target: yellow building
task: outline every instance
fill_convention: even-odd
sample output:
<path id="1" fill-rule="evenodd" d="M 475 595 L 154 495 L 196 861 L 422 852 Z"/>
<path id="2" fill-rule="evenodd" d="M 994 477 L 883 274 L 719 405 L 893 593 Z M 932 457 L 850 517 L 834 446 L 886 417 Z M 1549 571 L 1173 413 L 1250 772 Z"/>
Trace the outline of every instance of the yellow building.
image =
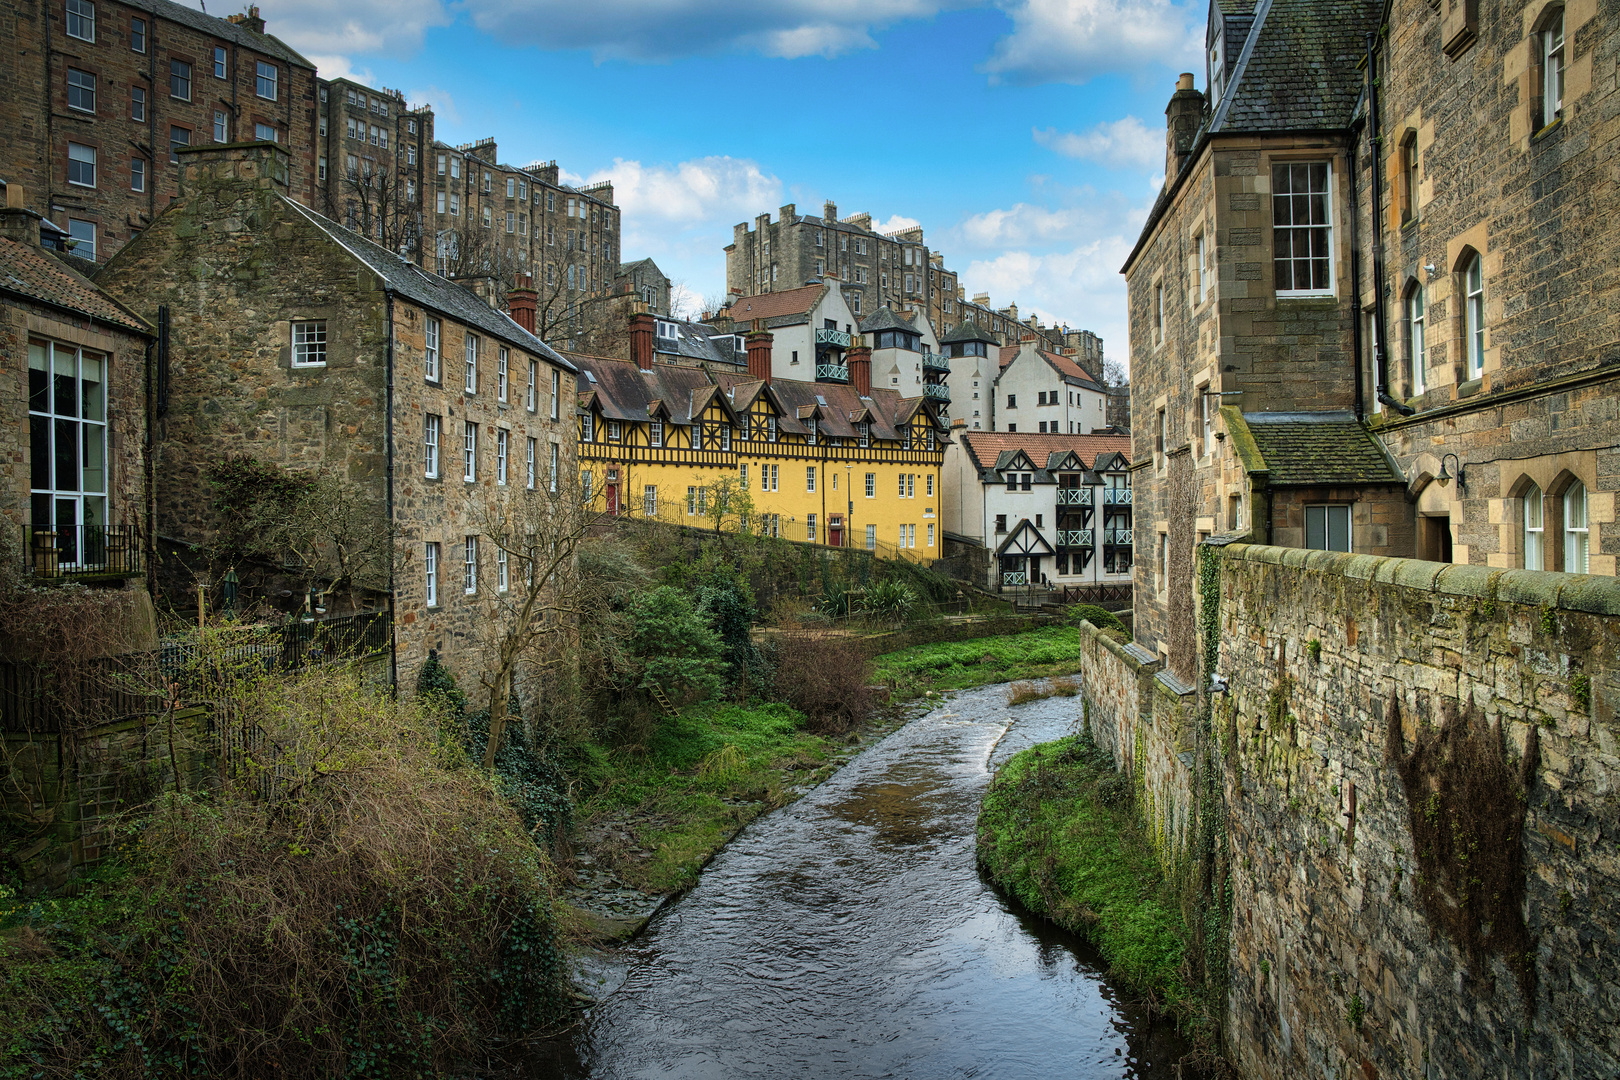
<path id="1" fill-rule="evenodd" d="M 855 349 L 850 358 L 850 383 L 809 382 L 752 376 L 743 371 L 657 361 L 635 362 L 579 356 L 579 459 L 610 513 L 640 516 L 670 523 L 714 527 L 716 498 L 746 489 L 748 500 L 726 501 L 721 526 L 834 546 L 851 546 L 919 559 L 939 558 L 942 550 L 941 472 L 946 434 L 934 405 L 921 397 L 903 398 L 896 390 L 871 389 L 869 350 Z M 752 504 L 745 522 L 737 511 L 739 503 Z"/>

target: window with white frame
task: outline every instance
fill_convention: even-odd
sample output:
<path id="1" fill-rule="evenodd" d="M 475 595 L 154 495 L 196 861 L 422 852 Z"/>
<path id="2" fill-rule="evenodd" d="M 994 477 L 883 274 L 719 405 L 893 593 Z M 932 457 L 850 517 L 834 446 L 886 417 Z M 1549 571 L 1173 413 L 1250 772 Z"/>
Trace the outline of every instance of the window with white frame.
<path id="1" fill-rule="evenodd" d="M 275 65 L 262 61 L 256 61 L 256 93 L 258 97 L 273 101 L 278 99 L 279 70 Z"/>
<path id="2" fill-rule="evenodd" d="M 147 164 L 144 158 L 138 157 L 131 157 L 130 164 L 131 190 L 135 192 L 144 192 L 146 188 Z"/>
<path id="3" fill-rule="evenodd" d="M 296 367 L 316 367 L 325 366 L 327 358 L 327 329 L 325 320 L 305 320 L 291 322 L 291 366 Z"/>
<path id="4" fill-rule="evenodd" d="M 868 471 L 865 475 L 865 498 L 875 498 L 876 486 L 875 473 Z"/>
<path id="5" fill-rule="evenodd" d="M 1305 507 L 1305 548 L 1345 552 L 1351 551 L 1351 507 L 1347 505 L 1313 505 Z"/>
<path id="6" fill-rule="evenodd" d="M 664 438 L 664 425 L 662 420 L 658 419 L 654 419 L 649 422 L 649 445 L 653 447 L 662 447 Z"/>
<path id="7" fill-rule="evenodd" d="M 436 542 L 427 542 L 424 546 L 425 598 L 426 607 L 434 607 L 438 605 L 438 576 L 440 544 Z"/>
<path id="8" fill-rule="evenodd" d="M 429 478 L 437 478 L 439 474 L 439 458 L 442 428 L 442 418 L 434 414 L 426 414 L 424 425 L 424 475 Z"/>
<path id="9" fill-rule="evenodd" d="M 70 218 L 68 225 L 69 240 L 73 242 L 70 250 L 75 254 L 91 260 L 96 259 L 97 241 L 97 227 L 95 222 Z"/>
<path id="10" fill-rule="evenodd" d="M 528 363 L 528 382 L 526 396 L 526 409 L 530 412 L 536 411 L 538 398 L 538 361 L 531 359 Z"/>
<path id="11" fill-rule="evenodd" d="M 503 346 L 499 348 L 498 363 L 497 397 L 500 402 L 508 401 L 509 379 L 509 350 Z"/>
<path id="12" fill-rule="evenodd" d="M 425 320 L 424 349 L 425 377 L 428 381 L 438 383 L 441 377 L 440 356 L 441 321 L 437 318 L 429 316 Z"/>
<path id="13" fill-rule="evenodd" d="M 1471 379 L 1483 374 L 1485 341 L 1484 298 L 1482 259 L 1475 253 L 1470 256 L 1463 270 L 1464 302 L 1464 346 L 1468 360 L 1468 371 Z"/>
<path id="14" fill-rule="evenodd" d="M 926 526 L 927 534 L 927 547 L 931 548 L 935 546 L 935 524 L 930 523 Z"/>
<path id="15" fill-rule="evenodd" d="M 93 114 L 96 110 L 96 76 L 92 73 L 69 67 L 67 71 L 67 105 L 72 110 Z"/>
<path id="16" fill-rule="evenodd" d="M 469 595 L 475 594 L 477 590 L 478 546 L 478 539 L 476 535 L 464 537 L 464 592 Z"/>
<path id="17" fill-rule="evenodd" d="M 1202 452 L 1204 457 L 1208 457 L 1213 451 L 1213 423 L 1214 395 L 1207 385 L 1202 387 L 1199 393 L 1202 429 Z"/>
<path id="18" fill-rule="evenodd" d="M 814 417 L 809 417 L 806 422 L 806 441 L 808 445 L 816 445 L 818 438 L 818 420 Z"/>
<path id="19" fill-rule="evenodd" d="M 1273 257 L 1276 291 L 1279 296 L 1331 295 L 1333 291 L 1332 256 L 1331 172 L 1327 162 L 1296 162 L 1273 165 L 1272 172 Z"/>
<path id="20" fill-rule="evenodd" d="M 559 419 L 560 372 L 553 370 L 551 374 L 551 394 L 550 419 L 555 420 Z"/>
<path id="21" fill-rule="evenodd" d="M 137 121 L 146 121 L 147 92 L 144 87 L 131 87 L 131 94 L 130 119 Z"/>
<path id="22" fill-rule="evenodd" d="M 476 456 L 478 428 L 476 423 L 467 420 L 464 424 L 464 480 L 469 482 L 476 480 Z"/>
<path id="23" fill-rule="evenodd" d="M 871 551 L 876 551 L 876 524 L 867 524 L 866 529 L 866 550 Z"/>
<path id="24" fill-rule="evenodd" d="M 32 527 L 55 532 L 57 555 L 63 563 L 82 564 L 95 561 L 92 553 L 103 540 L 91 531 L 108 525 L 107 417 L 106 394 L 108 360 L 104 355 L 63 343 L 29 339 L 29 427 L 33 449 L 31 491 Z"/>
<path id="25" fill-rule="evenodd" d="M 536 489 L 537 475 L 537 440 L 529 437 L 526 441 L 526 487 L 530 490 Z"/>
<path id="26" fill-rule="evenodd" d="M 1533 484 L 1522 494 L 1522 530 L 1523 568 L 1529 570 L 1545 570 L 1545 541 L 1543 495 L 1539 487 Z"/>
<path id="27" fill-rule="evenodd" d="M 497 544 L 495 555 L 497 574 L 496 586 L 498 592 L 504 593 L 508 591 L 510 586 L 509 569 L 509 558 L 507 550 Z"/>
<path id="28" fill-rule="evenodd" d="M 1423 393 L 1426 389 L 1425 299 L 1422 285 L 1415 285 L 1408 296 L 1406 307 L 1407 333 L 1410 357 L 1412 392 L 1413 396 Z"/>
<path id="29" fill-rule="evenodd" d="M 806 491 L 814 493 L 816 489 L 816 466 L 807 466 L 807 484 Z"/>
<path id="30" fill-rule="evenodd" d="M 255 140 L 262 142 L 279 142 L 277 130 L 273 126 L 261 123 L 255 123 Z"/>
<path id="31" fill-rule="evenodd" d="M 817 536 L 817 515 L 814 513 L 808 513 L 806 520 L 806 540 L 815 544 Z"/>
<path id="32" fill-rule="evenodd" d="M 1208 256 L 1206 234 L 1200 231 L 1195 239 L 1195 263 L 1194 268 L 1196 284 L 1196 303 L 1202 304 L 1208 296 Z"/>
<path id="33" fill-rule="evenodd" d="M 586 412 L 581 418 L 581 433 L 580 438 L 581 442 L 588 443 L 595 441 L 595 417 L 593 413 Z"/>
<path id="34" fill-rule="evenodd" d="M 145 54 L 147 47 L 147 21 L 143 18 L 131 18 L 130 39 L 130 45 L 133 52 Z"/>
<path id="35" fill-rule="evenodd" d="M 223 110 L 215 110 L 213 125 L 213 138 L 216 143 L 224 143 L 229 141 L 227 116 Z"/>
<path id="36" fill-rule="evenodd" d="M 72 185 L 90 188 L 97 187 L 97 150 L 93 147 L 69 141 L 68 148 L 68 182 Z"/>
<path id="37" fill-rule="evenodd" d="M 68 36 L 89 42 L 96 41 L 95 26 L 95 6 L 92 0 L 66 0 L 66 32 Z"/>
<path id="38" fill-rule="evenodd" d="M 498 429 L 497 434 L 497 470 L 496 479 L 498 484 L 506 485 L 508 476 L 508 462 L 510 437 L 507 429 Z"/>
<path id="39" fill-rule="evenodd" d="M 1589 573 L 1589 535 L 1587 490 L 1581 482 L 1575 480 L 1563 493 L 1564 573 Z"/>
<path id="40" fill-rule="evenodd" d="M 621 425 L 619 421 L 615 420 L 609 420 L 606 424 L 606 437 L 608 441 L 613 442 L 619 441 L 621 437 Z"/>
<path id="41" fill-rule="evenodd" d="M 189 63 L 178 60 L 170 60 L 170 89 L 171 97 L 182 100 L 191 100 L 192 67 Z"/>
<path id="42" fill-rule="evenodd" d="M 479 338 L 475 335 L 468 333 L 465 338 L 465 358 L 464 389 L 467 394 L 476 393 L 478 385 L 478 368 Z"/>
<path id="43" fill-rule="evenodd" d="M 549 444 L 549 461 L 548 488 L 551 493 L 557 493 L 560 467 L 559 461 L 560 457 L 560 444 L 553 442 Z"/>
<path id="44" fill-rule="evenodd" d="M 643 512 L 645 517 L 651 519 L 657 517 L 658 509 L 658 504 L 657 500 L 658 490 L 656 485 L 644 485 Z"/>
<path id="45" fill-rule="evenodd" d="M 1558 118 L 1562 105 L 1565 77 L 1564 11 L 1560 9 L 1552 16 L 1539 36 L 1542 67 L 1542 108 L 1539 126 L 1545 127 Z"/>

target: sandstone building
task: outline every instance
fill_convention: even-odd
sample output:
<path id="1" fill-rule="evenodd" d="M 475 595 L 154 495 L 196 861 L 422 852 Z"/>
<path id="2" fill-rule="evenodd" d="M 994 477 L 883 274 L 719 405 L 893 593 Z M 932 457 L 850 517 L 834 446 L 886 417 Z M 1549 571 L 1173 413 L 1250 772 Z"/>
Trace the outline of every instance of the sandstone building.
<path id="1" fill-rule="evenodd" d="M 314 141 L 316 86 L 314 65 L 266 31 L 256 7 L 224 20 L 169 0 L 18 0 L 0 21 L 0 52 L 11 58 L 5 79 L 7 107 L 0 114 L 0 180 L 23 186 L 32 209 L 64 228 L 76 242 L 75 252 L 101 263 L 152 221 L 176 192 L 179 174 L 177 147 L 272 140 L 288 153 L 288 197 L 311 205 L 316 189 Z"/>
<path id="2" fill-rule="evenodd" d="M 287 195 L 288 154 L 276 145 L 183 150 L 182 195 L 100 272 L 101 286 L 151 320 L 166 319 L 169 338 L 169 407 L 156 432 L 158 532 L 177 541 L 207 543 L 217 529 L 205 470 L 230 455 L 245 454 L 295 470 L 323 470 L 342 478 L 358 503 L 375 515 L 375 530 L 393 531 L 395 555 L 372 588 L 391 603 L 396 671 L 414 671 L 432 647 L 453 658 L 473 642 L 491 590 L 503 589 L 505 567 L 480 539 L 488 502 L 512 490 L 539 492 L 572 469 L 574 368 L 518 322 L 462 286 L 423 269 L 302 205 Z M 533 295 L 514 291 L 511 308 L 527 324 Z"/>

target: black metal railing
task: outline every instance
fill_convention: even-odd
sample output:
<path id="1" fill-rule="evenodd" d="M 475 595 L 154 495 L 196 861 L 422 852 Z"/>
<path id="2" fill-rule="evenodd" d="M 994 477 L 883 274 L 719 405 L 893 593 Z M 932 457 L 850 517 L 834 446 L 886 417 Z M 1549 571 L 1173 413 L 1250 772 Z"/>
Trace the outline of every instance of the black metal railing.
<path id="1" fill-rule="evenodd" d="M 136 527 L 79 525 L 64 526 L 28 525 L 24 527 L 25 560 L 35 577 L 50 580 L 59 580 L 93 576 L 139 576 L 143 571 L 140 539 Z"/>

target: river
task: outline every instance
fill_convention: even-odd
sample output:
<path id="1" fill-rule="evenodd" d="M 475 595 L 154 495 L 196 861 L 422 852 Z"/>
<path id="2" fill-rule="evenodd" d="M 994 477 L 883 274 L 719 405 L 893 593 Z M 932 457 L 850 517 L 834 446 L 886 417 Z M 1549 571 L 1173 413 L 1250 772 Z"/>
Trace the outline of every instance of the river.
<path id="1" fill-rule="evenodd" d="M 536 1062 L 536 1075 L 588 1078 L 828 1077 L 981 1078 L 1180 1079 L 1174 1063 L 1187 1049 L 1165 1021 L 1153 1024 L 1108 983 L 1085 944 L 1013 908 L 978 876 L 974 856 L 975 817 L 993 768 L 1014 752 L 1072 731 L 1078 699 L 1054 698 L 1009 708 L 1005 684 L 967 691 L 891 733 L 801 800 L 751 823 L 706 869 L 693 890 L 663 910 L 623 952 L 629 967 L 621 985 L 591 1010 L 574 1039 L 555 1045 Z"/>

